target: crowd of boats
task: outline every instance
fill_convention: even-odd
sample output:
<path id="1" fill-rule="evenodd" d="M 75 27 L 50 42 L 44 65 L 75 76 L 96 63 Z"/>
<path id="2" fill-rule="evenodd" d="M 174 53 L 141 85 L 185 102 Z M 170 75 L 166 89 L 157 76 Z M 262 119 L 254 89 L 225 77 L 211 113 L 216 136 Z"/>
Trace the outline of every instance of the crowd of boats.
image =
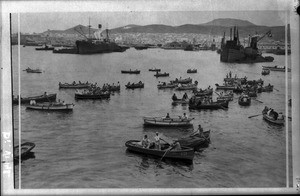
<path id="1" fill-rule="evenodd" d="M 190 110 L 211 109 L 209 110 L 220 109 L 227 110 L 229 106 L 229 102 L 233 100 L 234 94 L 238 94 L 238 104 L 242 107 L 250 107 L 252 99 L 253 100 L 263 103 L 256 99 L 258 93 L 267 92 L 272 92 L 274 88 L 272 84 L 264 85 L 264 81 L 260 78 L 255 80 L 250 80 L 245 76 L 243 77 L 233 76 L 231 71 L 223 78 L 224 84 L 215 84 L 215 90 L 210 86 L 204 89 L 198 87 L 198 81 L 193 81 L 192 77 L 184 78 L 180 77 L 168 82 L 158 82 L 157 89 L 172 89 L 180 91 L 186 91 L 182 98 L 178 98 L 175 91 L 172 97 L 172 105 L 184 104 L 188 105 Z M 128 150 L 141 153 L 153 155 L 163 158 L 172 158 L 191 161 L 194 156 L 194 151 L 200 150 L 209 146 L 210 140 L 210 131 L 205 131 L 200 127 L 197 134 L 194 133 L 183 138 L 180 138 L 172 142 L 167 142 L 160 137 L 160 142 L 151 142 L 146 146 L 141 144 L 144 141 L 133 140 L 127 141 L 125 145 L 127 146 Z M 73 81 L 72 83 L 66 83 L 58 82 L 59 89 L 75 89 L 74 99 L 109 99 L 113 92 L 119 92 L 121 88 L 120 82 L 110 84 L 106 83 L 100 87 L 97 83 L 83 82 L 79 81 L 77 82 Z M 27 97 L 13 97 L 13 104 L 25 104 L 27 109 L 47 111 L 72 111 L 75 105 L 72 103 L 66 103 L 58 99 L 56 93 L 48 94 L 46 92 L 42 95 Z M 172 117 L 168 114 L 164 117 L 143 117 L 144 126 L 181 127 L 187 128 L 194 125 L 192 123 L 193 118 L 189 118 L 185 115 L 177 117 Z M 263 115 L 263 119 L 270 123 L 282 126 L 285 121 L 284 115 L 280 115 L 272 109 L 265 107 L 260 115 Z M 144 83 L 140 81 L 136 83 L 129 82 L 124 86 L 128 89 L 144 88 Z M 286 67 L 279 67 L 263 66 L 262 75 L 265 75 L 264 71 L 281 71 Z M 24 156 L 35 147 L 30 142 L 23 145 Z M 132 74 L 140 74 L 141 70 L 133 70 L 122 70 L 121 73 Z M 156 72 L 156 75 L 160 73 L 161 69 L 151 67 L 150 72 Z M 186 73 L 196 73 L 198 69 L 188 69 Z M 248 118 L 251 118 L 259 115 L 253 115 Z M 31 69 L 27 67 L 26 71 Z M 187 91 L 190 95 L 188 96 Z"/>

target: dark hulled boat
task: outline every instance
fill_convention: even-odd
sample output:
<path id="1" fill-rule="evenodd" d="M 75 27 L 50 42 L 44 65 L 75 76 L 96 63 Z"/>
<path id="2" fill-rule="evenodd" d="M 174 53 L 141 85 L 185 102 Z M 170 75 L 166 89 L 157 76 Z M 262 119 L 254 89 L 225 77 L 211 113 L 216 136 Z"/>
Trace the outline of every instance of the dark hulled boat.
<path id="1" fill-rule="evenodd" d="M 140 74 L 140 70 L 121 70 L 121 73 L 126 74 Z"/>
<path id="2" fill-rule="evenodd" d="M 189 104 L 189 109 L 227 109 L 228 107 L 228 105 L 229 101 L 219 101 L 207 103 L 202 103 L 204 102 L 200 100 L 196 101 L 191 100 L 192 98 L 190 99 Z"/>
<path id="3" fill-rule="evenodd" d="M 210 130 L 203 132 L 203 134 L 201 137 L 199 133 L 197 134 L 193 134 L 187 137 L 181 138 L 177 140 L 180 144 L 182 146 L 192 148 L 196 151 L 200 149 L 201 148 L 208 147 L 210 142 Z"/>
<path id="4" fill-rule="evenodd" d="M 20 154 L 19 155 L 19 151 L 21 148 L 21 159 L 26 158 L 24 157 L 28 156 L 31 151 L 35 146 L 35 144 L 31 142 L 25 142 L 21 144 L 20 148 L 19 149 L 19 145 L 15 146 L 14 149 L 14 160 L 19 160 Z"/>
<path id="5" fill-rule="evenodd" d="M 238 100 L 238 104 L 242 106 L 249 106 L 251 103 L 251 98 L 247 95 L 241 95 Z"/>
<path id="6" fill-rule="evenodd" d="M 221 51 L 220 60 L 221 62 L 238 63 L 247 63 L 268 62 L 273 62 L 274 58 L 270 56 L 264 57 L 261 54 L 257 47 L 257 43 L 263 38 L 267 35 L 271 37 L 271 32 L 269 31 L 261 37 L 257 35 L 251 37 L 251 41 L 248 47 L 245 47 L 240 43 L 238 30 L 235 26 L 233 32 L 233 40 L 232 37 L 232 29 L 230 29 L 230 40 L 226 41 L 226 44 L 225 41 L 225 31 L 224 34 L 221 44 Z"/>
<path id="7" fill-rule="evenodd" d="M 144 88 L 144 83 L 131 83 L 133 84 L 127 83 L 129 84 L 125 85 L 126 88 L 131 89 L 140 88 Z"/>
<path id="8" fill-rule="evenodd" d="M 75 32 L 76 31 L 84 37 L 87 39 L 83 40 L 78 40 L 75 42 L 78 54 L 89 54 L 104 53 L 119 52 L 123 52 L 129 48 L 124 46 L 124 47 L 117 44 L 109 38 L 108 33 L 108 29 L 106 29 L 106 36 L 104 39 L 100 31 L 102 26 L 100 23 L 98 26 L 99 30 L 94 33 L 95 37 L 96 38 L 91 38 L 90 34 L 89 32 L 89 37 L 87 37 L 82 33 L 74 28 Z M 89 25 L 89 31 L 90 33 L 90 28 L 91 26 Z"/>
<path id="9" fill-rule="evenodd" d="M 155 148 L 153 144 L 148 148 L 144 148 L 140 145 L 139 144 L 140 141 L 136 140 L 130 140 L 126 142 L 125 145 L 129 151 L 133 151 L 134 152 L 143 154 L 148 155 L 156 156 L 162 158 L 174 159 L 181 160 L 189 161 L 193 161 L 195 151 L 191 148 L 185 147 L 180 148 L 182 149 L 169 149 L 170 145 L 168 144 L 164 144 L 161 146 L 161 150 Z"/>
<path id="10" fill-rule="evenodd" d="M 110 93 L 97 93 L 93 94 L 83 93 L 75 93 L 75 99 L 106 99 L 110 98 Z"/>
<path id="11" fill-rule="evenodd" d="M 58 94 L 51 94 L 47 95 L 42 95 L 30 97 L 26 97 L 22 98 L 21 96 L 21 104 L 29 104 L 31 100 L 35 101 L 37 103 L 46 102 L 55 101 L 56 99 L 56 95 Z M 17 98 L 13 98 L 13 104 L 17 104 L 19 103 L 19 99 Z"/>

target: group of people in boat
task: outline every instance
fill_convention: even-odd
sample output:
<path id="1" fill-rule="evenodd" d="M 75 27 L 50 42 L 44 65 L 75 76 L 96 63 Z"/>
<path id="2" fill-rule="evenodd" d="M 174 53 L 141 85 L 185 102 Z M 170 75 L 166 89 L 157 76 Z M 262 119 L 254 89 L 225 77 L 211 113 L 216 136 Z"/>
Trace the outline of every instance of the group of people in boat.
<path id="1" fill-rule="evenodd" d="M 149 148 L 158 150 L 162 150 L 162 144 L 164 144 L 160 141 L 164 141 L 166 143 L 161 137 L 160 137 L 158 132 L 156 132 L 153 142 L 148 138 L 147 134 L 145 135 L 139 144 L 144 148 L 150 149 Z M 167 151 L 172 149 L 173 150 L 180 150 L 181 148 L 180 143 L 177 141 L 175 141 L 171 143 L 167 149 L 163 149 Z"/>
<path id="2" fill-rule="evenodd" d="M 174 93 L 172 97 L 172 99 L 173 101 L 177 101 L 178 99 L 175 93 Z M 188 97 L 187 93 L 184 93 L 183 98 L 182 96 L 182 100 L 184 100 L 188 99 Z"/>
<path id="3" fill-rule="evenodd" d="M 132 86 L 136 84 L 135 83 L 131 83 L 129 82 L 128 81 L 127 86 L 131 86 L 130 85 Z M 143 84 L 142 81 L 139 81 L 140 82 L 136 83 L 140 85 Z"/>
<path id="4" fill-rule="evenodd" d="M 275 109 L 270 108 L 269 109 L 266 105 L 262 113 L 265 114 L 266 114 L 271 117 L 275 120 L 280 120 L 284 119 L 284 117 L 282 113 L 279 113 L 279 114 L 275 111 L 273 110 Z"/>
<path id="5" fill-rule="evenodd" d="M 208 96 L 198 97 L 196 99 L 196 96 L 191 96 L 193 97 L 189 100 L 189 104 L 192 105 L 197 105 L 195 106 L 200 105 L 204 104 L 202 105 L 208 105 L 212 103 L 213 103 L 212 96 Z"/>

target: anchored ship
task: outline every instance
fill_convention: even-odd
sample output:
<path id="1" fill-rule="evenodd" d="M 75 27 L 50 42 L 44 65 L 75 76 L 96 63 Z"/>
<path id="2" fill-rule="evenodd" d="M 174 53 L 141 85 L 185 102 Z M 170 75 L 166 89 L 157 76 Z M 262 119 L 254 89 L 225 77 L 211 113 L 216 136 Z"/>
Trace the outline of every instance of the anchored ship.
<path id="1" fill-rule="evenodd" d="M 230 40 L 225 41 L 225 32 L 221 42 L 220 61 L 224 62 L 235 63 L 247 63 L 268 62 L 273 62 L 274 58 L 270 56 L 263 57 L 257 47 L 257 43 L 263 38 L 267 35 L 271 37 L 271 31 L 268 31 L 267 33 L 260 37 L 257 35 L 250 37 L 249 36 L 249 40 L 248 47 L 244 47 L 240 42 L 239 39 L 239 35 L 237 27 L 234 27 L 233 32 L 233 40 L 232 37 L 232 29 L 230 29 Z"/>
<path id="2" fill-rule="evenodd" d="M 110 39 L 108 33 L 108 29 L 106 29 L 106 37 L 103 37 L 101 31 L 100 31 L 102 26 L 100 23 L 98 26 L 98 31 L 94 32 L 95 38 L 91 38 L 90 33 L 90 31 L 91 25 L 87 26 L 89 27 L 89 37 L 85 36 L 82 32 L 81 34 L 77 29 L 73 29 L 76 31 L 87 39 L 84 40 L 77 40 L 76 43 L 77 53 L 80 54 L 87 54 L 102 53 L 119 52 L 123 52 L 129 47 L 124 47 L 120 46 Z"/>

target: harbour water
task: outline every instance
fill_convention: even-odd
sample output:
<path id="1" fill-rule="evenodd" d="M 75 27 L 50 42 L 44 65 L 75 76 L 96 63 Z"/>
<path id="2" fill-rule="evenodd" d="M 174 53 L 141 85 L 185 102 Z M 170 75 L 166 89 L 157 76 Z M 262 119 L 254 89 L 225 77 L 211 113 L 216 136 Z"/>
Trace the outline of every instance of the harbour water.
<path id="1" fill-rule="evenodd" d="M 66 102 L 75 104 L 74 110 L 68 113 L 35 111 L 27 110 L 25 106 L 21 106 L 21 132 L 22 142 L 29 141 L 37 144 L 33 151 L 36 156 L 21 163 L 21 176 L 22 188 L 173 188 L 274 187 L 286 187 L 286 169 L 285 128 L 270 124 L 263 120 L 261 116 L 250 118 L 248 116 L 260 114 L 265 105 L 285 113 L 285 72 L 272 72 L 266 76 L 261 75 L 262 65 L 284 65 L 284 56 L 272 56 L 276 59 L 271 63 L 241 64 L 228 64 L 220 62 L 220 56 L 216 52 L 210 51 L 191 52 L 179 50 L 168 50 L 158 49 L 136 50 L 132 48 L 122 53 L 97 54 L 92 55 L 54 54 L 50 51 L 35 51 L 34 47 L 21 47 L 21 97 L 40 95 L 46 91 L 50 93 L 57 93 L 57 98 Z M 238 94 L 229 104 L 229 110 L 189 110 L 187 106 L 172 106 L 171 96 L 175 92 L 179 98 L 185 93 L 172 90 L 158 90 L 156 85 L 161 81 L 169 81 L 181 77 L 190 77 L 198 81 L 198 87 L 203 89 L 211 85 L 214 89 L 216 83 L 222 84 L 224 78 L 229 71 L 241 77 L 247 76 L 251 80 L 262 78 L 267 86 L 270 82 L 276 90 L 269 93 L 259 93 L 257 99 L 263 103 L 253 100 L 249 108 L 238 105 Z M 124 144 L 127 140 L 141 139 L 145 133 L 153 140 L 156 130 L 168 141 L 190 134 L 192 130 L 143 127 L 143 116 L 165 116 L 167 112 L 176 117 L 185 113 L 195 118 L 192 122 L 195 129 L 200 123 L 205 130 L 211 129 L 211 145 L 202 152 L 197 152 L 192 164 L 157 159 L 127 152 Z M 75 101 L 74 90 L 58 89 L 58 83 L 79 81 L 96 83 L 101 87 L 104 83 L 115 84 L 119 81 L 121 85 L 121 93 L 116 93 L 108 100 L 85 100 Z M 18 95 L 17 47 L 13 45 L 13 87 L 14 95 Z M 170 73 L 170 77 L 157 78 L 147 69 L 156 67 Z M 145 89 L 126 90 L 125 83 L 140 81 L 145 83 Z M 18 106 L 14 106 L 15 142 L 18 143 Z M 142 74 L 136 75 L 120 74 L 122 69 L 140 69 Z M 30 74 L 23 71 L 26 67 L 43 69 L 43 74 Z M 187 68 L 198 68 L 198 74 L 186 74 Z M 18 188 L 18 165 L 15 166 L 16 186 Z M 190 98 L 193 92 L 187 92 Z M 218 95 L 214 94 L 214 101 Z"/>

